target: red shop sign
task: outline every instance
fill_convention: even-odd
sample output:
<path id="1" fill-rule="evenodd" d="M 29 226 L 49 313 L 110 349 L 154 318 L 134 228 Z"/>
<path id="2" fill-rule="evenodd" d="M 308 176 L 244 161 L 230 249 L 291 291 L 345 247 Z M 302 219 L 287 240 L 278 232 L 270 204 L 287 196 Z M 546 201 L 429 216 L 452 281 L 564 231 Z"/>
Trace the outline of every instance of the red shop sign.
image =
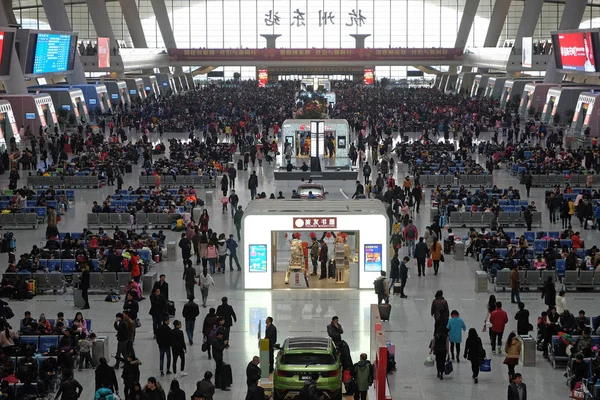
<path id="1" fill-rule="evenodd" d="M 333 229 L 337 228 L 337 217 L 293 217 L 293 228 L 298 229 L 306 228 L 315 229 Z"/>

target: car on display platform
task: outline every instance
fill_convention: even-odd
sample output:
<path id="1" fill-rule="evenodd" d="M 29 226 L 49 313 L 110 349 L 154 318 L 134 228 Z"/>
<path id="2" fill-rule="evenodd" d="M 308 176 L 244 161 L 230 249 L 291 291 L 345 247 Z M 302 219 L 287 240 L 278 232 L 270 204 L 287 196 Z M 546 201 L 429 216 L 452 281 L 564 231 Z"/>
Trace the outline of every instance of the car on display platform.
<path id="1" fill-rule="evenodd" d="M 316 373 L 320 376 L 316 382 L 319 396 L 325 399 L 342 400 L 342 380 L 343 374 L 340 356 L 336 347 L 330 338 L 316 337 L 292 337 L 285 340 L 276 357 L 273 378 L 273 394 L 275 400 L 294 399 L 299 393 L 303 386 L 305 381 L 311 379 L 312 375 Z"/>
<path id="2" fill-rule="evenodd" d="M 324 200 L 329 193 L 325 191 L 323 185 L 312 183 L 305 183 L 299 185 L 297 189 L 298 196 L 303 199 L 309 199 L 311 191 L 315 199 Z"/>

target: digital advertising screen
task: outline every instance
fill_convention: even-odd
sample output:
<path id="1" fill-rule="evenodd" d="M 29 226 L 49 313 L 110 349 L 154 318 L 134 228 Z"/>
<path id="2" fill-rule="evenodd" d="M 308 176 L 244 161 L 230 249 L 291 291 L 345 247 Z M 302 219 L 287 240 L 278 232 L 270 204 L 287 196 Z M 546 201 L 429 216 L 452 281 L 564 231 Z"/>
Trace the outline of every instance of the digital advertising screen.
<path id="1" fill-rule="evenodd" d="M 532 66 L 533 50 L 533 38 L 531 37 L 523 37 L 522 40 L 522 67 L 529 68 L 533 67 Z"/>
<path id="2" fill-rule="evenodd" d="M 587 72 L 596 72 L 596 67 L 592 37 L 590 32 L 574 32 L 572 33 L 558 33 L 558 40 L 560 63 L 563 70 L 571 70 Z"/>
<path id="3" fill-rule="evenodd" d="M 365 272 L 379 272 L 383 269 L 382 260 L 382 244 L 364 244 L 364 268 Z"/>
<path id="4" fill-rule="evenodd" d="M 98 48 L 97 52 L 98 56 L 98 68 L 110 68 L 110 53 L 109 38 L 103 37 L 98 37 L 97 42 Z"/>
<path id="5" fill-rule="evenodd" d="M 72 69 L 72 60 L 74 56 L 74 50 L 72 47 L 72 39 L 77 38 L 69 34 L 45 33 L 38 33 L 36 38 L 33 62 L 32 74 L 41 74 L 48 73 L 65 72 Z"/>
<path id="6" fill-rule="evenodd" d="M 14 32 L 0 31 L 0 76 L 8 76 L 9 74 L 12 51 L 14 39 Z"/>
<path id="7" fill-rule="evenodd" d="M 249 259 L 249 272 L 267 272 L 267 245 L 261 244 L 258 245 L 254 244 L 249 244 L 249 251 L 248 255 Z"/>
<path id="8" fill-rule="evenodd" d="M 372 69 L 364 69 L 363 82 L 364 85 L 373 85 L 374 83 L 374 70 Z"/>
<path id="9" fill-rule="evenodd" d="M 264 87 L 267 85 L 268 81 L 268 71 L 265 69 L 259 69 L 258 72 L 258 86 L 260 87 Z"/>

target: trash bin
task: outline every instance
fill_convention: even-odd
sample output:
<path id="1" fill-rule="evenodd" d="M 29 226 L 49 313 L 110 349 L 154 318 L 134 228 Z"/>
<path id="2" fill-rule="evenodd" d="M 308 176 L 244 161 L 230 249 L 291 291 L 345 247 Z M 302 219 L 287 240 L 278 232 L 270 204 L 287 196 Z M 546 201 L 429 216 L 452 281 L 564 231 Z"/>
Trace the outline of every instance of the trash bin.
<path id="1" fill-rule="evenodd" d="M 177 253 L 176 255 L 177 247 L 177 243 L 174 241 L 169 241 L 167 244 L 167 259 L 170 261 L 175 261 L 177 258 Z"/>
<path id="2" fill-rule="evenodd" d="M 487 292 L 488 288 L 488 282 L 487 273 L 484 271 L 476 271 L 475 290 L 475 292 L 479 293 L 483 292 Z"/>
<path id="3" fill-rule="evenodd" d="M 92 345 L 92 357 L 96 364 L 99 364 L 99 359 L 103 357 L 108 360 L 110 360 L 109 347 L 108 340 L 109 342 L 109 336 L 97 336 L 96 341 Z"/>
<path id="4" fill-rule="evenodd" d="M 530 335 L 525 335 L 523 336 L 518 336 L 521 343 L 520 364 L 525 367 L 532 366 L 536 366 L 536 339 Z"/>
<path id="5" fill-rule="evenodd" d="M 208 206 L 212 205 L 213 203 L 213 191 L 206 191 L 205 194 L 205 205 Z"/>
<path id="6" fill-rule="evenodd" d="M 464 260 L 465 244 L 464 242 L 455 242 L 454 247 L 455 245 L 455 249 L 454 258 L 456 260 Z"/>
<path id="7" fill-rule="evenodd" d="M 142 291 L 144 295 L 150 296 L 152 293 L 152 289 L 154 286 L 154 284 L 157 280 L 157 273 L 155 272 L 148 272 L 142 276 Z"/>
<path id="8" fill-rule="evenodd" d="M 85 306 L 85 302 L 82 296 L 82 289 L 75 287 L 73 290 L 73 295 L 74 303 L 75 307 L 80 307 L 80 308 Z"/>

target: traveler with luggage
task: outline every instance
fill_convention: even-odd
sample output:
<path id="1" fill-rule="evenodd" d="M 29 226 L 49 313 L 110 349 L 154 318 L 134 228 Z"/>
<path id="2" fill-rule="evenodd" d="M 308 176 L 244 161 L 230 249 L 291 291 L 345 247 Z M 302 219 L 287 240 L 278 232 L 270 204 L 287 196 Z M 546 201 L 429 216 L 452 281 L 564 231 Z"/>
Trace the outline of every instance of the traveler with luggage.
<path id="1" fill-rule="evenodd" d="M 220 317 L 224 319 L 224 324 L 228 332 L 233 324 L 233 322 L 237 322 L 237 317 L 235 312 L 232 306 L 228 304 L 228 298 L 223 296 L 222 300 L 222 304 L 217 307 L 216 314 Z M 229 339 L 228 333 L 226 333 L 225 340 Z"/>
<path id="2" fill-rule="evenodd" d="M 369 387 L 373 384 L 374 379 L 373 372 L 373 367 L 371 363 L 367 358 L 367 353 L 360 353 L 360 361 L 354 365 L 352 369 L 351 374 L 355 381 L 356 385 L 356 390 L 354 394 L 354 400 L 366 400 Z"/>
<path id="3" fill-rule="evenodd" d="M 407 225 L 403 232 L 405 243 L 406 241 L 406 246 L 408 250 L 408 257 L 414 256 L 414 252 L 417 238 L 419 237 L 417 228 L 413 225 L 413 221 L 409 220 Z"/>
<path id="4" fill-rule="evenodd" d="M 434 332 L 438 330 L 438 327 L 443 327 L 445 330 L 447 325 L 449 316 L 449 309 L 447 301 L 444 299 L 442 290 L 438 290 L 435 295 L 434 299 L 431 306 L 431 315 L 434 319 Z"/>
<path id="5" fill-rule="evenodd" d="M 378 298 L 378 304 L 383 304 L 381 303 L 388 304 L 389 302 L 389 290 L 390 286 L 389 281 L 386 277 L 386 272 L 382 270 L 380 275 L 374 282 L 375 293 L 377 294 Z"/>
<path id="6" fill-rule="evenodd" d="M 223 353 L 225 349 L 229 347 L 228 340 L 224 340 L 224 334 L 223 330 L 219 329 L 216 334 L 216 339 L 212 345 L 213 351 L 213 357 L 216 363 L 215 374 L 215 386 L 224 391 L 230 391 L 229 387 L 233 383 L 232 381 L 231 368 L 229 364 L 225 364 L 223 360 Z"/>
<path id="7" fill-rule="evenodd" d="M 449 342 L 446 328 L 443 326 L 438 326 L 435 332 L 434 337 L 431 343 L 431 350 L 435 356 L 436 365 L 437 373 L 437 377 L 442 381 L 445 370 L 445 366 L 449 348 Z"/>
<path id="8" fill-rule="evenodd" d="M 199 306 L 194 301 L 194 297 L 189 295 L 188 301 L 184 306 L 182 311 L 182 315 L 185 321 L 185 328 L 188 339 L 189 345 L 193 345 L 193 336 L 195 325 L 196 319 L 199 315 Z"/>
<path id="9" fill-rule="evenodd" d="M 485 359 L 485 351 L 482 344 L 481 338 L 479 337 L 475 328 L 470 328 L 468 332 L 468 336 L 465 344 L 465 348 L 463 358 L 469 360 L 471 364 L 472 373 L 472 377 L 476 385 L 478 382 L 478 377 L 480 370 L 480 365 L 482 360 Z"/>

